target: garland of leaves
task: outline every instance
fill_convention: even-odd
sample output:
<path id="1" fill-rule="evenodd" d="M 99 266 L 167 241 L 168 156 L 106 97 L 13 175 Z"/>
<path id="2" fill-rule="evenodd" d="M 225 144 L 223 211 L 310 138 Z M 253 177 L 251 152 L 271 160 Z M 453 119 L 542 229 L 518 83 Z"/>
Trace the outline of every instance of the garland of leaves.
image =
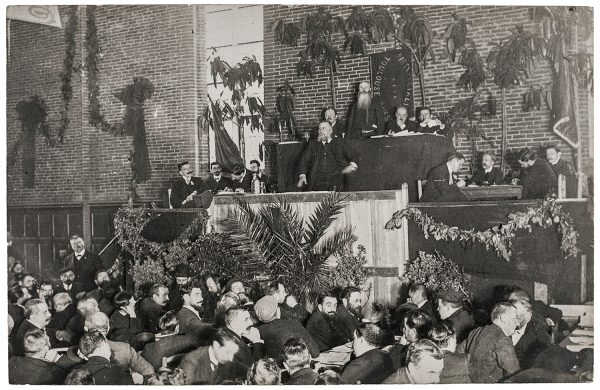
<path id="1" fill-rule="evenodd" d="M 484 231 L 465 230 L 439 222 L 416 208 L 409 208 L 395 212 L 391 219 L 386 224 L 386 229 L 395 229 L 401 227 L 403 218 L 409 218 L 419 225 L 423 232 L 426 239 L 432 236 L 437 240 L 454 241 L 458 240 L 465 249 L 475 243 L 485 245 L 486 249 L 494 248 L 498 255 L 509 261 L 512 253 L 512 240 L 518 230 L 523 229 L 531 230 L 533 225 L 538 225 L 545 229 L 555 227 L 561 237 L 561 243 L 560 247 L 565 257 L 576 256 L 580 251 L 577 245 L 578 232 L 574 228 L 572 219 L 569 213 L 562 210 L 562 206 L 556 203 L 555 199 L 547 199 L 540 202 L 539 207 L 530 207 L 524 212 L 515 212 L 508 215 L 509 220 L 506 224 L 493 227 Z"/>
<path id="2" fill-rule="evenodd" d="M 71 84 L 74 71 L 75 71 L 74 62 L 76 51 L 76 35 L 78 23 L 78 16 L 77 14 L 78 6 L 69 6 L 69 18 L 65 30 L 65 36 L 66 48 L 65 57 L 63 61 L 63 70 L 61 73 L 61 89 L 63 104 L 61 112 L 61 124 L 58 131 L 58 141 L 62 144 L 64 139 L 64 135 L 69 123 L 69 106 L 73 93 L 73 89 Z"/>

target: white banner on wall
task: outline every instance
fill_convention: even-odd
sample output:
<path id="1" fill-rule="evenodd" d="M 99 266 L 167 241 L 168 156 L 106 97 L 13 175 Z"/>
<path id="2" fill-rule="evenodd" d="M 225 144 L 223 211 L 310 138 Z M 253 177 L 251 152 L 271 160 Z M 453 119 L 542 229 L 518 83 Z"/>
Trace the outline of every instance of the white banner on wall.
<path id="1" fill-rule="evenodd" d="M 34 23 L 47 25 L 62 28 L 61 20 L 59 15 L 58 6 L 42 5 L 27 5 L 23 6 L 19 5 L 20 6 L 8 6 L 7 11 L 7 18 L 19 20 Z"/>

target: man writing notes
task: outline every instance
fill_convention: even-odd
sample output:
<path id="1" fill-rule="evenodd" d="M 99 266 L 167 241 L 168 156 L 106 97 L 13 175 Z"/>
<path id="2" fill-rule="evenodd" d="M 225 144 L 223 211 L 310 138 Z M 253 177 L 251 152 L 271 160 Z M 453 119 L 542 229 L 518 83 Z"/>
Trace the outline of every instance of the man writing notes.
<path id="1" fill-rule="evenodd" d="M 457 180 L 452 176 L 460 170 L 465 157 L 459 153 L 450 153 L 445 164 L 432 169 L 428 176 L 427 182 L 420 201 L 425 202 L 450 202 L 467 201 L 466 196 L 459 189 L 465 186 L 465 181 L 461 179 Z"/>
<path id="2" fill-rule="evenodd" d="M 359 89 L 356 102 L 353 106 L 351 110 L 348 122 L 346 138 L 351 139 L 364 139 L 369 138 L 375 135 L 379 135 L 384 133 L 384 121 L 382 113 L 372 101 L 370 93 L 371 88 L 369 82 L 364 81 L 359 84 Z"/>
<path id="3" fill-rule="evenodd" d="M 349 174 L 354 172 L 359 168 L 356 162 L 358 157 L 355 151 L 340 138 L 332 138 L 333 129 L 329 122 L 324 121 L 319 124 L 319 128 L 318 139 L 310 141 L 300 160 L 299 165 L 300 178 L 296 186 L 301 187 L 308 184 L 308 191 L 329 191 L 334 190 L 341 191 L 343 186 L 343 179 L 345 174 Z"/>
<path id="4" fill-rule="evenodd" d="M 408 120 L 408 110 L 406 106 L 400 106 L 396 109 L 395 116 L 395 120 L 389 121 L 386 125 L 386 131 L 389 136 L 396 136 L 405 135 L 411 132 L 415 132 L 417 126 L 415 122 Z"/>
<path id="5" fill-rule="evenodd" d="M 174 208 L 191 208 L 195 207 L 193 199 L 194 195 L 202 193 L 203 189 L 203 182 L 201 178 L 192 176 L 193 172 L 188 162 L 184 161 L 177 165 L 178 170 L 181 177 L 177 179 L 172 183 L 170 199 L 171 205 Z"/>

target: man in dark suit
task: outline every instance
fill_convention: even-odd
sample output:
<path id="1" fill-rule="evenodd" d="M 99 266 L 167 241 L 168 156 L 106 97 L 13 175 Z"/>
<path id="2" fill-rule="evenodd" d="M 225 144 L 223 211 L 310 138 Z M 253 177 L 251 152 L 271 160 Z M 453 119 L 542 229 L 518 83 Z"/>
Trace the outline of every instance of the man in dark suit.
<path id="1" fill-rule="evenodd" d="M 292 319 L 297 321 L 304 326 L 310 314 L 303 306 L 298 304 L 294 296 L 288 296 L 284 285 L 278 281 L 273 281 L 268 286 L 266 290 L 266 295 L 271 295 L 276 299 L 279 305 L 280 313 L 280 318 L 285 319 Z"/>
<path id="2" fill-rule="evenodd" d="M 13 350 L 15 356 L 24 356 L 24 339 L 27 332 L 32 330 L 39 329 L 45 332 L 46 327 L 50 321 L 51 315 L 47 305 L 43 299 L 36 298 L 34 299 L 30 299 L 25 305 L 24 316 L 24 320 L 21 324 L 15 336 L 14 351 Z"/>
<path id="3" fill-rule="evenodd" d="M 67 326 L 70 319 L 74 317 L 77 313 L 76 307 L 72 302 L 70 295 L 66 293 L 57 293 L 53 298 L 55 313 L 52 317 L 46 328 L 47 332 L 51 339 L 52 346 L 58 348 L 67 347 L 72 345 L 72 335 Z"/>
<path id="4" fill-rule="evenodd" d="M 416 127 L 416 131 L 421 133 L 425 133 L 443 135 L 447 135 L 444 124 L 440 120 L 433 117 L 431 111 L 430 107 L 421 107 L 418 113 L 419 115 L 419 123 Z"/>
<path id="5" fill-rule="evenodd" d="M 332 293 L 328 292 L 319 297 L 318 310 L 314 311 L 307 322 L 306 329 L 319 346 L 320 351 L 324 351 L 351 341 L 345 334 L 342 324 L 337 315 L 337 311 L 338 301 L 336 296 Z"/>
<path id="6" fill-rule="evenodd" d="M 495 156 L 490 152 L 484 152 L 482 157 L 481 166 L 475 173 L 471 179 L 471 182 L 480 186 L 493 185 L 497 185 L 502 184 L 504 179 L 502 173 L 498 167 L 494 167 L 494 162 Z"/>
<path id="7" fill-rule="evenodd" d="M 101 269 L 103 269 L 102 261 L 98 255 L 86 250 L 83 238 L 77 235 L 70 236 L 70 244 L 74 252 L 70 254 L 65 258 L 64 267 L 72 267 L 74 273 L 77 281 L 81 283 L 84 292 L 92 290 L 96 287 L 94 280 L 96 273 Z"/>
<path id="8" fill-rule="evenodd" d="M 93 374 L 95 385 L 133 385 L 134 383 L 128 370 L 125 366 L 119 365 L 110 361 L 112 352 L 107 340 L 100 332 L 93 332 L 89 333 L 85 333 L 82 337 L 79 344 L 79 350 L 81 354 L 87 358 L 87 362 L 80 367 L 87 370 Z"/>
<path id="9" fill-rule="evenodd" d="M 339 191 L 343 190 L 343 183 L 344 175 L 354 173 L 358 168 L 356 161 L 359 159 L 357 153 L 341 139 L 337 138 L 332 138 L 332 128 L 330 122 L 321 122 L 319 125 L 319 132 L 318 139 L 309 141 L 307 148 L 304 151 L 299 162 L 299 169 L 300 177 L 297 186 L 301 187 L 308 184 L 308 191 L 328 191 L 335 190 Z"/>
<path id="10" fill-rule="evenodd" d="M 342 324 L 342 327 L 347 338 L 351 340 L 354 339 L 355 333 L 361 323 L 362 317 L 362 298 L 360 290 L 354 286 L 346 286 L 340 294 L 342 304 L 337 306 L 336 314 Z"/>
<path id="11" fill-rule="evenodd" d="M 457 343 L 461 343 L 476 326 L 475 322 L 471 314 L 470 314 L 464 309 L 463 304 L 465 297 L 461 292 L 450 290 L 446 291 L 441 291 L 437 293 L 438 305 L 438 310 L 441 320 L 447 320 L 451 323 L 456 335 Z"/>
<path id="12" fill-rule="evenodd" d="M 261 182 L 265 192 L 273 192 L 272 190 L 274 182 L 270 176 L 263 174 L 260 170 L 260 162 L 257 160 L 251 160 L 250 163 L 250 172 L 246 173 L 242 183 L 243 188 L 246 193 L 254 193 L 256 189 L 252 188 L 255 179 L 259 182 L 259 192 L 260 190 Z"/>
<path id="13" fill-rule="evenodd" d="M 379 349 L 381 347 L 383 339 L 383 332 L 377 325 L 369 323 L 362 323 L 357 330 L 353 343 L 353 348 L 356 358 L 348 363 L 345 367 L 341 375 L 342 381 L 347 384 L 379 384 L 394 372 L 392 361 L 387 352 Z"/>
<path id="14" fill-rule="evenodd" d="M 290 339 L 295 338 L 301 338 L 308 346 L 312 357 L 318 357 L 320 353 L 318 344 L 313 339 L 306 329 L 297 321 L 290 319 L 281 319 L 277 299 L 271 295 L 267 295 L 258 300 L 254 306 L 255 311 L 257 318 L 263 323 L 258 328 L 262 340 L 264 340 L 266 357 L 268 357 L 279 360 L 283 345 Z"/>
<path id="15" fill-rule="evenodd" d="M 517 179 L 513 179 L 513 184 L 519 184 L 523 186 L 523 198 L 528 199 L 542 199 L 548 194 L 556 191 L 557 187 L 557 177 L 547 161 L 538 157 L 536 152 L 526 148 L 520 151 L 519 163 L 521 167 L 520 177 Z"/>
<path id="16" fill-rule="evenodd" d="M 398 369 L 406 365 L 406 360 L 410 345 L 415 343 L 420 340 L 428 338 L 433 323 L 431 318 L 425 313 L 418 309 L 415 309 L 405 314 L 403 326 L 403 340 L 395 344 L 389 349 L 389 353 L 394 369 Z"/>
<path id="17" fill-rule="evenodd" d="M 179 365 L 186 375 L 186 380 L 185 384 L 202 384 L 215 385 L 227 380 L 242 379 L 231 373 L 231 367 L 228 363 L 232 362 L 239 348 L 235 339 L 228 334 L 221 330 L 215 334 L 215 339 L 211 345 L 198 348 L 184 356 Z"/>
<path id="18" fill-rule="evenodd" d="M 286 385 L 313 385 L 318 376 L 310 367 L 311 357 L 307 344 L 300 338 L 291 338 L 283 345 L 282 354 L 283 364 L 289 374 L 289 378 L 283 383 Z"/>
<path id="19" fill-rule="evenodd" d="M 70 267 L 64 267 L 59 270 L 59 278 L 61 282 L 55 288 L 56 293 L 68 293 L 73 301 L 75 301 L 79 293 L 84 292 L 84 286 L 80 282 L 75 280 L 75 274 L 72 266 Z"/>
<path id="20" fill-rule="evenodd" d="M 234 306 L 225 311 L 224 320 L 225 327 L 221 330 L 237 343 L 238 349 L 231 363 L 228 363 L 229 371 L 233 372 L 237 375 L 242 376 L 246 373 L 253 363 L 263 357 L 265 353 L 265 344 L 258 329 L 254 325 L 253 321 L 247 309 L 239 306 Z M 248 340 L 249 344 L 245 341 Z"/>
<path id="21" fill-rule="evenodd" d="M 511 303 L 516 307 L 519 323 L 519 327 L 511 337 L 515 348 L 515 352 L 521 369 L 527 369 L 533 366 L 533 364 L 538 355 L 547 348 L 551 343 L 551 337 L 548 332 L 548 328 L 546 323 L 533 317 L 533 311 L 532 306 L 529 302 L 522 300 L 516 300 Z"/>
<path id="22" fill-rule="evenodd" d="M 335 138 L 345 138 L 346 129 L 343 123 L 339 120 L 336 109 L 332 107 L 325 109 L 324 115 L 324 119 L 331 124 L 333 130 L 332 137 Z"/>
<path id="23" fill-rule="evenodd" d="M 232 169 L 231 177 L 233 184 L 232 190 L 235 192 L 245 192 L 243 182 L 249 172 L 248 172 L 243 164 L 235 164 Z"/>
<path id="24" fill-rule="evenodd" d="M 577 196 L 577 179 L 576 172 L 572 163 L 563 158 L 562 157 L 562 153 L 557 145 L 551 145 L 546 148 L 546 156 L 549 163 L 554 172 L 557 177 L 562 174 L 565 178 L 566 182 L 566 196 L 569 198 L 573 198 Z"/>
<path id="25" fill-rule="evenodd" d="M 140 333 L 144 332 L 144 326 L 141 320 L 137 316 L 135 309 L 136 302 L 131 292 L 123 291 L 116 294 L 113 300 L 117 309 L 110 318 L 110 329 L 108 335 L 108 339 L 111 340 L 130 343 L 134 336 Z"/>
<path id="26" fill-rule="evenodd" d="M 403 367 L 399 369 L 382 382 L 384 384 L 435 384 L 440 382 L 440 375 L 444 366 L 444 355 L 442 350 L 430 340 L 426 339 L 422 339 L 412 344 L 408 350 L 407 359 L 407 366 Z"/>
<path id="27" fill-rule="evenodd" d="M 205 184 L 205 189 L 210 190 L 213 194 L 217 194 L 220 191 L 229 190 L 233 190 L 234 186 L 233 181 L 229 178 L 223 176 L 221 166 L 219 162 L 212 162 L 210 166 L 211 171 L 211 175 L 206 179 Z"/>
<path id="28" fill-rule="evenodd" d="M 154 284 L 149 291 L 149 297 L 144 298 L 141 302 L 139 308 L 139 314 L 146 331 L 152 333 L 158 333 L 158 320 L 167 312 L 167 304 L 169 300 L 168 294 L 169 292 L 168 288 L 164 285 L 160 284 Z"/>
<path id="29" fill-rule="evenodd" d="M 416 305 L 418 309 L 427 314 L 432 320 L 435 325 L 436 319 L 436 314 L 432 302 L 428 300 L 428 293 L 427 289 L 423 284 L 419 283 L 413 283 L 409 289 L 408 293 L 410 301 Z"/>
<path id="30" fill-rule="evenodd" d="M 176 165 L 180 176 L 182 177 L 175 179 L 171 185 L 170 203 L 173 208 L 191 208 L 195 207 L 193 199 L 194 195 L 203 193 L 204 187 L 204 183 L 201 178 L 192 176 L 193 171 L 188 161 L 184 161 Z"/>
<path id="31" fill-rule="evenodd" d="M 24 310 L 25 312 L 25 304 L 31 297 L 28 290 L 24 287 L 19 285 L 16 285 L 9 289 L 8 294 L 9 305 L 8 306 L 8 311 L 9 315 L 13 318 L 14 324 L 13 330 L 10 334 L 10 338 L 14 339 L 19 328 L 25 317 Z"/>
<path id="32" fill-rule="evenodd" d="M 42 329 L 32 329 L 25 333 L 23 341 L 25 356 L 14 356 L 9 359 L 8 374 L 10 384 L 49 385 L 55 385 L 62 384 L 67 374 L 53 362 L 46 360 L 50 345 L 48 337 Z"/>
<path id="33" fill-rule="evenodd" d="M 203 312 L 203 300 L 202 291 L 199 285 L 189 284 L 181 288 L 183 295 L 183 306 L 177 314 L 177 318 L 179 325 L 179 334 L 187 334 L 194 335 L 202 339 L 210 337 L 211 325 L 202 321 L 200 312 Z"/>
<path id="34" fill-rule="evenodd" d="M 464 156 L 459 153 L 450 153 L 445 164 L 439 166 L 432 169 L 429 174 L 427 180 L 420 202 L 458 202 L 467 200 L 466 196 L 459 189 L 465 186 L 465 181 L 461 179 L 456 180 L 453 175 L 459 171 L 464 161 Z"/>
<path id="35" fill-rule="evenodd" d="M 356 103 L 352 107 L 348 119 L 346 138 L 351 139 L 364 139 L 369 138 L 375 135 L 380 135 L 384 133 L 384 117 L 379 107 L 372 102 L 370 82 L 363 81 L 359 83 Z"/>

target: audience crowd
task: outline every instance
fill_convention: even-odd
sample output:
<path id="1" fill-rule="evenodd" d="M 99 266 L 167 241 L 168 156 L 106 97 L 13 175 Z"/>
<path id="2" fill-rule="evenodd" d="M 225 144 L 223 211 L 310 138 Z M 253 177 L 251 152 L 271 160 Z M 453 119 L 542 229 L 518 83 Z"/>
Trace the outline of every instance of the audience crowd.
<path id="1" fill-rule="evenodd" d="M 350 285 L 340 291 L 322 293 L 312 314 L 277 281 L 266 282 L 260 291 L 252 290 L 240 280 L 227 280 L 208 274 L 196 281 L 185 266 L 177 267 L 172 285 L 154 284 L 141 296 L 125 291 L 115 274 L 98 267 L 91 278 L 75 272 L 72 265 L 60 270 L 60 285 L 37 281 L 15 258 L 8 275 L 9 379 L 10 384 L 100 384 L 109 385 L 132 384 L 253 384 L 257 385 L 491 383 L 572 382 L 591 381 L 593 353 L 589 348 L 575 353 L 557 345 L 556 329 L 561 321 L 561 313 L 530 297 L 528 293 L 516 286 L 505 286 L 489 312 L 476 308 L 458 291 L 441 291 L 434 294 L 421 284 L 410 285 L 407 301 L 395 308 L 364 301 L 363 291 Z M 319 358 L 344 345 L 350 356 L 346 364 L 329 364 L 329 360 Z"/>

